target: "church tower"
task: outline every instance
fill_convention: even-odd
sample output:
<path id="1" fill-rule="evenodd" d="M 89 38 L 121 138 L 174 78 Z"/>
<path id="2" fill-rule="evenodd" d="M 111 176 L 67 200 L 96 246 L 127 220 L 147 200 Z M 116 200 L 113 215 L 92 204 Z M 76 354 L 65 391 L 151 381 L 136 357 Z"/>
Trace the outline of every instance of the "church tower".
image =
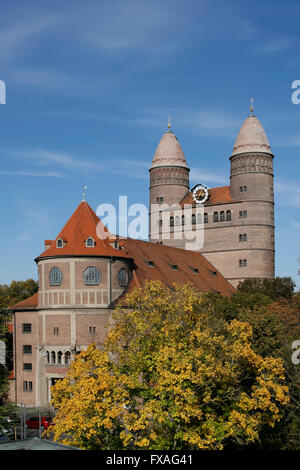
<path id="1" fill-rule="evenodd" d="M 150 222 L 149 239 L 155 241 L 158 239 L 159 225 L 155 226 L 151 226 L 151 217 L 155 211 L 159 211 L 161 208 L 156 208 L 152 205 L 166 205 L 171 206 L 180 202 L 186 195 L 189 191 L 189 169 L 181 146 L 176 136 L 173 132 L 169 122 L 168 129 L 163 135 L 156 149 L 150 170 Z"/>
<path id="2" fill-rule="evenodd" d="M 247 240 L 244 244 L 245 256 L 240 256 L 241 261 L 247 258 L 247 265 L 248 269 L 244 269 L 246 277 L 273 278 L 275 273 L 274 264 L 274 195 L 273 172 L 273 156 L 268 139 L 260 122 L 253 112 L 253 108 L 251 104 L 251 113 L 244 122 L 237 137 L 230 160 L 230 192 L 233 199 L 242 202 L 238 219 L 241 231 L 246 233 Z"/>

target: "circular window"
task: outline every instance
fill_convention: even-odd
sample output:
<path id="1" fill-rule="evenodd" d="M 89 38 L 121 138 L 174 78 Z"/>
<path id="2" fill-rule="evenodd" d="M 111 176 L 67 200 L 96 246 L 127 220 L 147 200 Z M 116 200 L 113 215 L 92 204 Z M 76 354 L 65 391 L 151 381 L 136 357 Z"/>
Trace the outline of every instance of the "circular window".
<path id="1" fill-rule="evenodd" d="M 100 271 L 95 267 L 89 267 L 84 271 L 83 276 L 83 278 L 86 285 L 98 285 L 100 282 Z"/>
<path id="2" fill-rule="evenodd" d="M 62 281 L 62 272 L 59 268 L 55 267 L 53 267 L 50 271 L 49 275 L 50 285 L 52 286 L 56 286 L 61 285 Z"/>
<path id="3" fill-rule="evenodd" d="M 128 276 L 127 272 L 125 268 L 121 268 L 118 274 L 118 278 L 119 284 L 121 287 L 126 287 L 128 282 Z"/>

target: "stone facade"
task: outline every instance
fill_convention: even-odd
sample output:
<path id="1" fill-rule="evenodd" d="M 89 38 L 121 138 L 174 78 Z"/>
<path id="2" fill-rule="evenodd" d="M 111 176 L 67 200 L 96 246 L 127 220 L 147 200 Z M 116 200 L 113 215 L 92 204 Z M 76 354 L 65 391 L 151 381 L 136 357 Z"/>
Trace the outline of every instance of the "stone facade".
<path id="1" fill-rule="evenodd" d="M 51 386 L 59 379 L 65 376 L 68 365 L 76 353 L 94 343 L 100 346 L 103 342 L 107 332 L 107 326 L 111 317 L 111 304 L 124 292 L 125 286 L 121 287 L 118 278 L 118 274 L 123 267 L 129 274 L 129 264 L 128 260 L 105 258 L 96 259 L 84 257 L 84 258 L 43 259 L 38 262 L 40 287 L 38 294 L 38 309 L 15 312 L 15 320 L 14 333 L 17 346 L 15 354 L 16 402 L 34 406 L 39 405 L 46 409 L 51 399 Z M 88 266 L 98 267 L 101 277 L 101 283 L 97 286 L 85 286 L 83 278 L 83 274 Z M 49 275 L 52 267 L 58 267 L 63 273 L 61 286 L 50 286 Z"/>
<path id="2" fill-rule="evenodd" d="M 155 155 L 150 170 L 150 239 L 154 242 L 174 246 L 185 249 L 193 238 L 202 233 L 203 245 L 199 250 L 225 277 L 235 287 L 246 278 L 271 278 L 275 276 L 274 205 L 273 158 L 267 138 L 261 125 L 257 118 L 251 114 L 245 121 L 237 138 L 230 161 L 230 186 L 210 189 L 207 201 L 203 204 L 194 202 L 189 186 L 187 167 L 178 166 L 176 171 L 173 158 L 169 169 L 164 158 L 164 179 L 156 177 L 157 168 Z M 170 133 L 169 129 L 159 145 L 161 155 L 163 151 L 163 144 Z M 181 175 L 184 171 L 184 178 L 174 180 L 174 173 Z M 183 156 L 182 149 L 178 151 Z"/>

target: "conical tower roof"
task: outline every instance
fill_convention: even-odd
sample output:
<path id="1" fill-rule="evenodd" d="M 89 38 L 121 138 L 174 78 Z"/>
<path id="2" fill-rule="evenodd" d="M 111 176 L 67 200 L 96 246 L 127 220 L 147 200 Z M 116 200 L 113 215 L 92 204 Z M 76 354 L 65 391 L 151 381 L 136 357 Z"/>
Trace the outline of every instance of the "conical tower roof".
<path id="1" fill-rule="evenodd" d="M 163 134 L 163 135 L 156 149 L 152 163 L 151 169 L 157 167 L 174 166 L 178 166 L 188 168 L 186 160 L 181 146 L 175 134 L 169 129 Z"/>
<path id="2" fill-rule="evenodd" d="M 109 233 L 107 229 L 86 201 L 82 201 L 77 208 L 66 224 L 55 239 L 49 242 L 50 246 L 39 256 L 35 260 L 48 257 L 81 256 L 100 256 L 129 257 L 121 250 L 116 249 L 111 246 L 112 241 L 117 237 Z M 86 246 L 86 241 L 89 237 L 93 238 L 95 243 L 93 247 Z M 57 247 L 57 241 L 60 238 L 63 242 L 63 247 Z M 107 236 L 99 236 L 106 231 Z"/>
<path id="3" fill-rule="evenodd" d="M 234 145 L 233 149 L 232 156 L 242 153 L 251 152 L 262 152 L 272 154 L 269 142 L 262 125 L 258 119 L 255 115 L 252 114 L 246 118 L 240 130 Z"/>

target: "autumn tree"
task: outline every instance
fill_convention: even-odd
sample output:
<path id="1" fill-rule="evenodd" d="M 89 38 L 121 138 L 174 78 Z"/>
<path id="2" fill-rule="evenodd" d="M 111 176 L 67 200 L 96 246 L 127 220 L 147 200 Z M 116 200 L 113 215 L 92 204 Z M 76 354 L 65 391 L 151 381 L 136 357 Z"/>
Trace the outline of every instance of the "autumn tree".
<path id="1" fill-rule="evenodd" d="M 252 343 L 253 331 L 249 323 L 236 319 L 227 320 L 206 295 L 200 293 L 190 286 L 176 286 L 169 292 L 158 282 L 146 282 L 145 287 L 128 294 L 123 304 L 116 309 L 106 342 L 101 350 L 94 345 L 79 354 L 70 366 L 66 377 L 52 387 L 53 405 L 57 410 L 53 428 L 54 438 L 80 447 L 90 449 L 221 449 L 233 444 L 241 446 L 257 441 L 264 426 L 273 427 L 280 418 L 289 400 L 282 359 L 273 357 L 264 357 L 253 350 Z"/>
<path id="2" fill-rule="evenodd" d="M 255 352 L 264 357 L 271 356 L 275 358 L 280 357 L 283 361 L 286 379 L 289 390 L 290 400 L 288 405 L 284 407 L 284 412 L 281 420 L 271 429 L 267 426 L 263 427 L 259 440 L 255 443 L 256 447 L 267 449 L 300 449 L 300 367 L 291 361 L 293 341 L 300 339 L 300 298 L 299 293 L 293 293 L 294 286 L 290 278 L 277 278 L 276 282 L 263 284 L 261 280 L 247 280 L 240 284 L 236 293 L 229 299 L 216 294 L 206 294 L 213 310 L 228 320 L 235 319 L 249 323 L 252 328 L 252 347 Z"/>

